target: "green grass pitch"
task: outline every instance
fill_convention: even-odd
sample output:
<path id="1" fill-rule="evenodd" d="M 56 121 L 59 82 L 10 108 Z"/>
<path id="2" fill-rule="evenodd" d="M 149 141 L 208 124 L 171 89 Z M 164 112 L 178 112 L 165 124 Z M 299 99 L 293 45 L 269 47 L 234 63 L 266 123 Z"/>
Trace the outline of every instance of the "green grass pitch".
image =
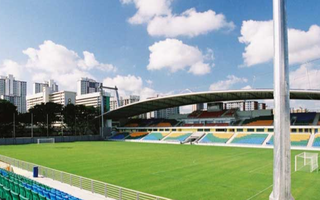
<path id="1" fill-rule="evenodd" d="M 36 144 L 28 145 L 0 146 L 0 154 L 35 163 L 67 172 L 129 188 L 178 200 L 198 200 L 202 199 L 211 200 L 215 199 L 222 200 L 241 199 L 245 200 L 254 199 L 268 199 L 272 189 L 272 176 L 273 154 L 272 149 L 237 148 L 225 147 L 182 145 L 156 144 L 121 142 L 74 142 L 76 143 Z M 320 199 L 320 173 L 292 172 L 292 193 L 296 200 Z M 292 151 L 292 169 L 294 165 L 294 156 L 303 151 Z"/>

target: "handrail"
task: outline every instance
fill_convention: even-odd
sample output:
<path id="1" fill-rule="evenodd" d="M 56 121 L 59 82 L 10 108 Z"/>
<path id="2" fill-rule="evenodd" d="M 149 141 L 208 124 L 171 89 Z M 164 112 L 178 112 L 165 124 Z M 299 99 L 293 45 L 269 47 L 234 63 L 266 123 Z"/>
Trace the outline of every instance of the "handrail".
<path id="1" fill-rule="evenodd" d="M 69 185 L 77 187 L 81 189 L 89 191 L 93 193 L 99 194 L 109 198 L 120 200 L 170 200 L 170 199 L 138 191 L 118 186 L 100 181 L 95 180 L 91 179 L 65 172 L 35 164 L 1 155 L 0 156 L 0 160 L 5 162 L 16 167 L 32 172 L 34 166 L 39 168 L 39 174 L 45 177 L 50 178 Z"/>

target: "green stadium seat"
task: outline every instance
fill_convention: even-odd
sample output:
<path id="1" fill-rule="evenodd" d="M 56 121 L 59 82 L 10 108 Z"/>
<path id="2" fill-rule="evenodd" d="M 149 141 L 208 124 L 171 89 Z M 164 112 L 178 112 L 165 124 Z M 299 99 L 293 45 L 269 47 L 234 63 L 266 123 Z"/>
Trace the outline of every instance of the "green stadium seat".
<path id="1" fill-rule="evenodd" d="M 30 200 L 30 199 L 25 197 L 21 195 L 19 196 L 20 198 L 20 200 Z"/>
<path id="2" fill-rule="evenodd" d="M 19 194 L 20 190 L 18 182 L 14 182 L 14 191 L 13 189 L 14 192 Z"/>
<path id="3" fill-rule="evenodd" d="M 5 200 L 12 200 L 11 193 L 10 194 L 10 189 L 5 187 L 4 188 L 5 196 Z"/>
<path id="4" fill-rule="evenodd" d="M 13 180 L 10 179 L 9 182 L 9 188 L 10 190 L 14 190 L 14 184 Z"/>
<path id="5" fill-rule="evenodd" d="M 4 185 L 0 184 L 0 199 L 4 199 L 5 197 L 4 188 L 3 190 L 3 186 Z"/>
<path id="6" fill-rule="evenodd" d="M 21 200 L 19 198 L 19 194 L 14 192 L 15 191 L 11 191 L 11 195 L 13 200 Z"/>
<path id="7" fill-rule="evenodd" d="M 23 196 L 24 197 L 26 197 L 26 192 L 25 187 L 21 184 L 19 184 L 19 194 Z"/>
<path id="8" fill-rule="evenodd" d="M 47 198 L 46 197 L 39 194 L 39 196 L 40 200 L 46 200 Z"/>
<path id="9" fill-rule="evenodd" d="M 40 200 L 38 193 L 37 193 L 32 190 L 31 193 L 32 191 L 32 200 Z"/>
<path id="10" fill-rule="evenodd" d="M 32 193 L 30 189 L 26 188 L 25 187 L 26 194 L 26 198 L 30 200 L 33 200 Z"/>

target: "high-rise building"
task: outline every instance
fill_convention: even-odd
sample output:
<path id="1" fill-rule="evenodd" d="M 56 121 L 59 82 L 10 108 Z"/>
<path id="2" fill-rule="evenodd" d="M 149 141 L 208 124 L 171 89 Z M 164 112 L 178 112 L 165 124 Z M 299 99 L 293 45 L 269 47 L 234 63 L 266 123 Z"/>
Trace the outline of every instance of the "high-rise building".
<path id="1" fill-rule="evenodd" d="M 180 114 L 180 110 L 179 107 L 174 107 L 172 108 L 168 108 L 160 110 L 154 111 L 154 118 L 162 118 L 166 119 L 173 115 Z"/>
<path id="2" fill-rule="evenodd" d="M 50 92 L 50 88 L 48 87 L 44 87 L 42 92 L 27 96 L 27 108 L 28 110 L 35 106 L 36 105 L 43 103 L 53 102 L 54 103 L 60 104 L 64 106 L 68 105 L 69 104 L 75 104 L 76 102 L 76 92 L 66 91 L 54 92 Z"/>
<path id="3" fill-rule="evenodd" d="M 102 84 L 92 79 L 86 78 L 80 78 L 82 79 L 78 80 L 77 91 L 77 95 L 82 95 L 92 93 L 99 92 L 100 84 Z"/>
<path id="4" fill-rule="evenodd" d="M 258 110 L 262 110 L 266 109 L 266 104 L 264 103 L 260 103 L 256 101 L 236 101 L 234 102 L 228 102 L 224 103 L 224 109 L 228 109 L 226 110 L 233 109 L 239 109 L 241 111 L 249 111 Z"/>
<path id="5" fill-rule="evenodd" d="M 140 96 L 134 95 L 129 95 L 131 96 L 124 97 L 120 97 L 119 102 L 120 106 L 124 106 L 127 105 L 140 101 Z M 118 108 L 118 106 L 117 101 L 115 97 L 112 97 L 110 100 L 110 110 L 114 110 L 114 109 Z"/>
<path id="6" fill-rule="evenodd" d="M 200 104 L 196 104 L 192 105 L 192 111 L 200 111 L 204 109 L 204 103 L 198 103 Z"/>
<path id="7" fill-rule="evenodd" d="M 26 101 L 27 87 L 27 83 L 28 82 L 15 80 L 14 76 L 10 75 L 6 76 L 0 76 L 0 99 L 2 99 L 7 100 L 14 104 L 17 108 L 18 112 L 23 113 L 27 112 L 26 111 Z"/>
<path id="8" fill-rule="evenodd" d="M 33 86 L 33 94 L 35 94 L 43 92 L 43 88 L 45 87 L 49 88 L 49 92 L 52 93 L 57 92 L 59 91 L 59 87 L 58 86 L 54 81 L 55 80 L 48 80 L 50 81 L 46 81 L 43 83 L 34 83 Z"/>

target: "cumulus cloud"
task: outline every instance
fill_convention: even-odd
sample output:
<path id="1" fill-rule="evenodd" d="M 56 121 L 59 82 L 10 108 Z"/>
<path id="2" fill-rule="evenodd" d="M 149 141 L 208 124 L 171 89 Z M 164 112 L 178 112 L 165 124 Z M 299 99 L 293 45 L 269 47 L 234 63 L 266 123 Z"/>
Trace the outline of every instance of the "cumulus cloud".
<path id="1" fill-rule="evenodd" d="M 185 44 L 181 41 L 176 39 L 166 39 L 166 40 L 158 42 L 149 47 L 150 52 L 149 63 L 147 67 L 148 70 L 156 70 L 167 69 L 171 72 L 175 72 L 179 70 L 183 70 L 189 68 L 188 72 L 197 75 L 202 75 L 210 73 L 211 69 L 210 64 L 204 62 L 208 59 L 208 55 L 204 55 L 197 47 L 190 46 Z M 213 53 L 210 50 L 209 53 Z"/>
<path id="2" fill-rule="evenodd" d="M 273 21 L 258 21 L 251 20 L 247 21 L 244 21 L 241 28 L 241 37 L 239 37 L 239 42 L 246 45 L 244 53 L 243 52 L 244 65 L 249 67 L 255 65 L 271 61 L 273 58 Z M 320 27 L 317 25 L 313 25 L 306 31 L 295 29 L 289 29 L 288 32 L 289 54 L 289 60 L 290 64 L 297 64 L 320 58 Z"/>
<path id="3" fill-rule="evenodd" d="M 226 80 L 219 81 L 210 85 L 210 90 L 226 90 L 231 88 L 236 84 L 241 83 L 245 83 L 249 81 L 245 78 L 240 78 L 233 75 L 228 75 Z"/>
<path id="4" fill-rule="evenodd" d="M 105 72 L 113 72 L 117 70 L 112 64 L 102 63 L 98 62 L 93 53 L 86 51 L 83 52 L 83 58 L 80 57 L 75 51 L 71 50 L 64 46 L 48 40 L 46 41 L 37 48 L 28 48 L 22 51 L 28 58 L 25 63 L 20 63 L 10 60 L 4 60 L 2 64 L 0 64 L 0 74 L 4 75 L 9 74 L 13 74 L 18 79 L 29 81 L 29 90 L 33 82 L 41 82 L 45 80 L 52 79 L 56 80 L 62 89 L 76 91 L 76 81 L 82 77 L 87 77 L 94 78 L 92 74 L 91 75 L 92 70 L 99 70 Z"/>
<path id="5" fill-rule="evenodd" d="M 0 66 L 0 75 L 5 75 L 12 74 L 18 79 L 22 78 L 25 72 L 25 69 L 24 71 L 23 66 L 14 61 L 10 60 L 4 60 Z"/>
<path id="6" fill-rule="evenodd" d="M 320 70 L 316 68 L 316 65 L 312 64 L 306 64 L 302 65 L 297 69 L 291 72 L 290 73 L 290 87 L 293 89 L 320 89 L 320 84 L 319 80 Z"/>
<path id="7" fill-rule="evenodd" d="M 234 29 L 235 26 L 233 22 L 228 22 L 223 14 L 218 14 L 214 11 L 210 10 L 203 12 L 197 12 L 195 8 L 189 9 L 180 14 L 172 14 L 171 4 L 172 0 L 119 0 L 124 4 L 128 4 L 132 3 L 136 5 L 137 11 L 135 15 L 129 19 L 129 23 L 134 24 L 148 24 L 147 29 L 149 35 L 154 36 L 160 36 L 171 37 L 184 36 L 193 37 L 222 29 L 230 30 Z"/>
<path id="8" fill-rule="evenodd" d="M 119 1 L 123 4 L 127 4 L 134 3 L 137 10 L 136 14 L 127 21 L 132 24 L 142 24 L 150 21 L 153 17 L 157 16 L 166 15 L 170 15 L 171 13 L 171 8 L 170 8 L 172 0 L 121 0 Z"/>
<path id="9" fill-rule="evenodd" d="M 146 87 L 143 85 L 143 81 L 141 77 L 132 75 L 123 76 L 119 75 L 115 76 L 117 77 L 111 78 L 107 78 L 103 80 L 103 84 L 107 86 L 117 86 L 119 90 L 119 94 L 122 96 L 135 95 L 139 95 L 141 100 L 146 99 L 150 97 L 154 97 L 157 96 L 156 92 L 152 88 Z"/>
<path id="10" fill-rule="evenodd" d="M 235 26 L 233 22 L 228 22 L 223 14 L 218 14 L 211 10 L 204 12 L 198 12 L 193 8 L 184 12 L 180 15 L 158 16 L 151 20 L 148 25 L 148 33 L 152 36 L 160 36 L 171 37 L 184 36 L 193 37 L 213 31 L 219 30 L 224 28 L 230 30 L 234 29 Z"/>

